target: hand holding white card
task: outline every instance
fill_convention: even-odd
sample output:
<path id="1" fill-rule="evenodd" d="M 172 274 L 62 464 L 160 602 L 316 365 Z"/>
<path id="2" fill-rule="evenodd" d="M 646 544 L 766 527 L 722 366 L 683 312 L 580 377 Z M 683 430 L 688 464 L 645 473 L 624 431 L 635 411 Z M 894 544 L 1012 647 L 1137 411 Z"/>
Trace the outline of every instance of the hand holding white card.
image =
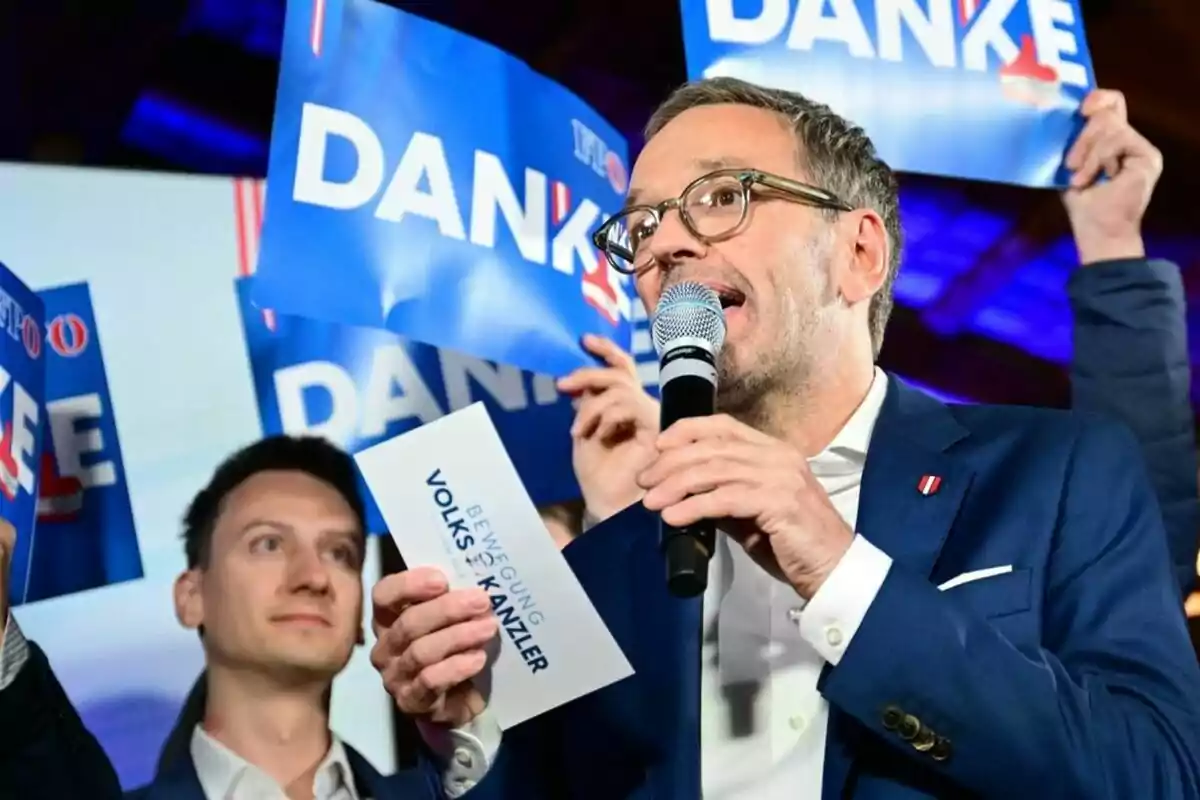
<path id="1" fill-rule="evenodd" d="M 452 588 L 482 587 L 489 593 L 500 628 L 500 651 L 490 667 L 489 707 L 504 730 L 632 674 L 632 668 L 549 535 L 540 516 L 524 488 L 483 404 L 477 403 L 358 453 L 354 458 L 408 566 L 432 566 L 444 571 Z"/>

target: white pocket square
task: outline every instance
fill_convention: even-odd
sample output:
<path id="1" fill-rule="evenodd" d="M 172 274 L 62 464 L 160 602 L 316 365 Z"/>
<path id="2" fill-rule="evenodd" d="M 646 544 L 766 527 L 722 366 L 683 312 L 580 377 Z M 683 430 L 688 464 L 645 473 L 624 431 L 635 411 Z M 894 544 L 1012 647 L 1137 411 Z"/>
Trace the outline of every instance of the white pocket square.
<path id="1" fill-rule="evenodd" d="M 938 590 L 945 591 L 957 587 L 964 584 L 1013 572 L 1013 564 L 1006 565 L 993 567 L 965 572 L 939 585 Z"/>

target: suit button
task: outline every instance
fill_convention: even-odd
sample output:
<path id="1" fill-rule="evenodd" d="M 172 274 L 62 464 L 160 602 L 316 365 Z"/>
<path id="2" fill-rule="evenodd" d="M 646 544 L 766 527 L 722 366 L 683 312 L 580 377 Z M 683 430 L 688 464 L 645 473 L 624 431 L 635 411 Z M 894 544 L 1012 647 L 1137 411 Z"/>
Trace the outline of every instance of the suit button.
<path id="1" fill-rule="evenodd" d="M 905 714 L 898 730 L 898 734 L 903 740 L 911 742 L 916 738 L 922 727 L 920 720 L 916 717 L 910 714 Z"/>
<path id="2" fill-rule="evenodd" d="M 926 752 L 931 750 L 935 744 L 937 737 L 933 731 L 926 726 L 922 726 L 917 735 L 912 742 L 912 746 L 917 750 L 921 752 Z"/>
<path id="3" fill-rule="evenodd" d="M 930 757 L 935 761 L 942 762 L 947 761 L 951 754 L 951 744 L 949 740 L 943 737 L 936 737 L 936 740 L 932 748 L 929 752 Z"/>
<path id="4" fill-rule="evenodd" d="M 882 716 L 882 725 L 886 731 L 893 731 L 897 730 L 903 718 L 904 714 L 902 710 L 892 704 L 884 708 Z"/>

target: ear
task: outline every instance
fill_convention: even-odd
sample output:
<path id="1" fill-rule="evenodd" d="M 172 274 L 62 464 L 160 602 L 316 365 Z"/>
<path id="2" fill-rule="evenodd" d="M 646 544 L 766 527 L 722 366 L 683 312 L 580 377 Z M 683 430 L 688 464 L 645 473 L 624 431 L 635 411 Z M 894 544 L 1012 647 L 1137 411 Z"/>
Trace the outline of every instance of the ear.
<path id="1" fill-rule="evenodd" d="M 851 212 L 844 212 L 842 223 L 847 227 L 846 234 L 852 248 L 847 268 L 841 277 L 840 286 L 841 292 L 848 304 L 853 305 L 869 299 L 882 287 L 887 277 L 891 255 L 891 248 L 883 221 L 879 214 L 870 209 L 861 209 Z"/>
<path id="2" fill-rule="evenodd" d="M 173 590 L 175 610 L 177 619 L 182 626 L 189 629 L 198 629 L 204 622 L 203 596 L 201 590 L 201 574 L 199 569 L 189 569 L 179 575 L 174 584 Z"/>

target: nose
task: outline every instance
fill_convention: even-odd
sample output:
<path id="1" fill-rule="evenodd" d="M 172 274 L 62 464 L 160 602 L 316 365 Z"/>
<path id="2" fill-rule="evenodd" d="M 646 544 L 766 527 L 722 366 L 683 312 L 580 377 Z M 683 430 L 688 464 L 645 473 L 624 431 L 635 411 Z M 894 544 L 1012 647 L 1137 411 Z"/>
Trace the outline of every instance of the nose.
<path id="1" fill-rule="evenodd" d="M 680 211 L 676 208 L 666 210 L 657 228 L 647 242 L 647 246 L 656 264 L 661 268 L 668 268 L 681 262 L 701 258 L 706 250 L 706 245 L 694 236 L 684 223 Z"/>
<path id="2" fill-rule="evenodd" d="M 292 592 L 305 592 L 315 594 L 325 594 L 330 590 L 331 584 L 329 568 L 319 552 L 312 548 L 299 548 L 293 554 L 288 566 L 288 589 Z"/>

